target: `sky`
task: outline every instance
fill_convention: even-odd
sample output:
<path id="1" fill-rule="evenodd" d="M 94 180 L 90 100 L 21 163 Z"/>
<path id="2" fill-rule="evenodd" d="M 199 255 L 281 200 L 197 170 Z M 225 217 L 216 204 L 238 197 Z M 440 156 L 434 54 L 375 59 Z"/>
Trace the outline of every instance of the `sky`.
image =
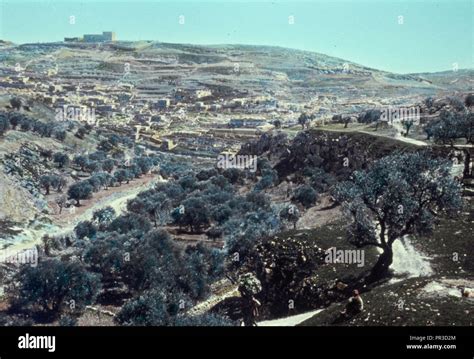
<path id="1" fill-rule="evenodd" d="M 431 72 L 451 70 L 456 65 L 460 68 L 473 68 L 474 50 L 473 0 L 414 1 L 362 0 L 345 1 L 335 0 L 292 1 L 226 1 L 222 0 L 204 1 L 151 1 L 117 1 L 19 0 L 0 0 L 0 39 L 21 43 L 60 41 L 64 38 L 105 31 L 115 31 L 119 40 L 153 40 L 167 42 L 202 44 L 237 44 L 270 45 L 313 51 L 340 58 L 374 68 L 400 73 Z"/>

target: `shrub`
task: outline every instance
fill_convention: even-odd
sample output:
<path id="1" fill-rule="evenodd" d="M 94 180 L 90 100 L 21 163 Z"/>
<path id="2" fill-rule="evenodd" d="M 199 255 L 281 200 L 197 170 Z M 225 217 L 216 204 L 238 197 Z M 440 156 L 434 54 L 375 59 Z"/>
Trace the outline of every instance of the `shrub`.
<path id="1" fill-rule="evenodd" d="M 98 222 L 100 224 L 105 223 L 109 223 L 115 218 L 116 214 L 115 210 L 112 207 L 108 206 L 101 209 L 97 210 L 93 213 L 93 220 Z"/>
<path id="2" fill-rule="evenodd" d="M 315 204 L 315 203 L 317 199 L 318 198 L 317 193 L 311 186 L 307 185 L 302 185 L 296 189 L 295 193 L 293 198 L 304 206 L 304 207 L 308 208 Z"/>
<path id="3" fill-rule="evenodd" d="M 59 130 L 54 133 L 54 137 L 59 141 L 62 142 L 64 142 L 67 136 L 67 132 L 63 130 Z"/>
<path id="4" fill-rule="evenodd" d="M 66 315 L 61 317 L 58 324 L 62 327 L 69 327 L 76 326 L 78 321 L 76 320 L 78 319 L 72 316 Z"/>
<path id="5" fill-rule="evenodd" d="M 121 310 L 115 318 L 116 322 L 122 325 L 131 326 L 163 326 L 172 325 L 174 318 L 178 313 L 181 299 L 177 296 L 170 293 L 157 290 L 151 290 L 144 293 L 136 299 L 131 300 L 124 305 Z"/>

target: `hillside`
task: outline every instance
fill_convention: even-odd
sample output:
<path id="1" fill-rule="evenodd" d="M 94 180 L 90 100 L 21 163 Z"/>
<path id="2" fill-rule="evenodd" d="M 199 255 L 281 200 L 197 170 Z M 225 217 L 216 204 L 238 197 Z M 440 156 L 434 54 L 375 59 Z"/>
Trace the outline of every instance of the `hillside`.
<path id="1" fill-rule="evenodd" d="M 4 69 L 19 63 L 29 71 L 45 71 L 48 67 L 57 68 L 57 76 L 61 78 L 81 78 L 81 82 L 101 79 L 106 82 L 121 81 L 134 84 L 137 88 L 139 95 L 170 95 L 177 86 L 187 91 L 197 88 L 208 87 L 224 97 L 255 96 L 271 95 L 278 99 L 299 103 L 320 100 L 326 96 L 349 100 L 356 106 L 358 102 L 364 102 L 375 99 L 404 98 L 433 95 L 445 91 L 467 91 L 472 85 L 468 80 L 472 75 L 472 71 L 463 70 L 436 74 L 414 74 L 400 75 L 368 68 L 349 61 L 311 52 L 274 47 L 234 45 L 203 46 L 154 42 L 120 43 L 96 47 L 92 45 L 60 43 L 42 44 L 25 44 L 8 48 L 2 56 Z M 124 63 L 128 63 L 131 71 L 124 77 Z"/>
<path id="2" fill-rule="evenodd" d="M 16 262 L 0 264 L 0 323 L 47 325 L 232 325 L 257 323 L 249 315 L 248 298 L 259 301 L 259 322 L 316 325 L 432 325 L 473 325 L 461 313 L 471 312 L 471 298 L 461 298 L 459 287 L 472 288 L 472 266 L 468 256 L 472 251 L 472 141 L 474 99 L 471 90 L 472 69 L 434 74 L 392 74 L 317 53 L 276 47 L 235 45 L 203 46 L 142 41 L 136 42 L 93 43 L 69 42 L 5 46 L 0 57 L 0 254 L 10 258 L 35 250 L 40 255 L 38 270 L 31 271 Z M 368 308 L 360 315 L 340 323 L 334 318 L 355 289 L 360 290 Z M 32 289 L 63 277 L 57 274 L 68 273 L 81 286 L 65 284 L 60 294 L 45 287 L 40 297 Z M 411 316 L 399 315 L 384 301 L 402 297 Z M 383 110 L 416 109 L 413 115 L 383 119 Z M 348 254 L 341 260 L 327 260 L 327 251 Z M 72 294 L 79 305 L 71 310 L 64 300 Z M 460 256 L 456 263 L 450 260 L 454 252 Z M 108 313 L 105 319 L 90 313 Z M 79 287 L 87 290 L 70 294 Z M 384 242 L 386 231 L 391 243 Z"/>

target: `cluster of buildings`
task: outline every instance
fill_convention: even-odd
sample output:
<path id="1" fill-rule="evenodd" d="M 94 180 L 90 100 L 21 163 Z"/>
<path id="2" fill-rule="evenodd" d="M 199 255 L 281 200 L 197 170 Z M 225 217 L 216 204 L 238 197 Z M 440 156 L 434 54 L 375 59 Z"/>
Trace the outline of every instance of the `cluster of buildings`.
<path id="1" fill-rule="evenodd" d="M 156 142 L 164 141 L 163 135 L 175 142 L 168 142 L 168 148 L 173 148 L 176 143 L 183 142 L 188 147 L 204 148 L 214 151 L 213 143 L 218 143 L 217 148 L 223 146 L 240 133 L 254 135 L 259 131 L 269 130 L 274 119 L 279 119 L 288 124 L 290 118 L 297 118 L 299 109 L 290 103 L 282 103 L 269 94 L 259 96 L 214 85 L 208 86 L 204 83 L 195 81 L 189 85 L 169 84 L 158 80 L 161 69 L 155 70 L 157 75 L 148 77 L 145 73 L 136 73 L 132 65 L 132 73 L 124 77 L 122 72 L 113 71 L 114 62 L 104 63 L 100 58 L 96 59 L 92 56 L 81 58 L 81 52 L 77 53 L 77 59 L 69 61 L 60 60 L 59 67 L 54 58 L 48 58 L 43 55 L 46 48 L 56 47 L 61 50 L 65 46 L 75 49 L 87 48 L 82 43 L 110 43 L 116 40 L 115 32 L 104 32 L 100 34 L 87 34 L 80 38 L 64 38 L 69 44 L 29 44 L 28 52 L 38 53 L 37 61 L 19 70 L 7 65 L 0 67 L 0 87 L 8 89 L 8 94 L 35 99 L 53 109 L 57 118 L 69 119 L 73 117 L 80 121 L 121 130 L 125 133 L 135 134 L 138 128 L 141 136 Z M 183 128 L 207 134 L 197 136 L 193 132 L 188 136 L 179 136 Z"/>

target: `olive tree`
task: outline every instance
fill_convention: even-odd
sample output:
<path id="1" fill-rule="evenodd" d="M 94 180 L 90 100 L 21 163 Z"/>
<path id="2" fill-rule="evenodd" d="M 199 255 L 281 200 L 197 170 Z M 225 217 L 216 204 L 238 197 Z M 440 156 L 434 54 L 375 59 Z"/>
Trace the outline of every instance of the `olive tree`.
<path id="1" fill-rule="evenodd" d="M 344 207 L 348 216 L 352 221 L 348 228 L 350 242 L 358 247 L 373 246 L 379 247 L 382 251 L 377 262 L 372 270 L 371 277 L 377 279 L 386 275 L 393 259 L 392 245 L 397 240 L 408 234 L 422 234 L 431 232 L 436 217 L 442 214 L 452 214 L 459 210 L 462 205 L 460 184 L 454 179 L 450 172 L 452 162 L 431 157 L 427 152 L 389 155 L 377 161 L 367 171 L 355 171 L 350 180 L 343 182 L 336 186 L 333 195 Z"/>

